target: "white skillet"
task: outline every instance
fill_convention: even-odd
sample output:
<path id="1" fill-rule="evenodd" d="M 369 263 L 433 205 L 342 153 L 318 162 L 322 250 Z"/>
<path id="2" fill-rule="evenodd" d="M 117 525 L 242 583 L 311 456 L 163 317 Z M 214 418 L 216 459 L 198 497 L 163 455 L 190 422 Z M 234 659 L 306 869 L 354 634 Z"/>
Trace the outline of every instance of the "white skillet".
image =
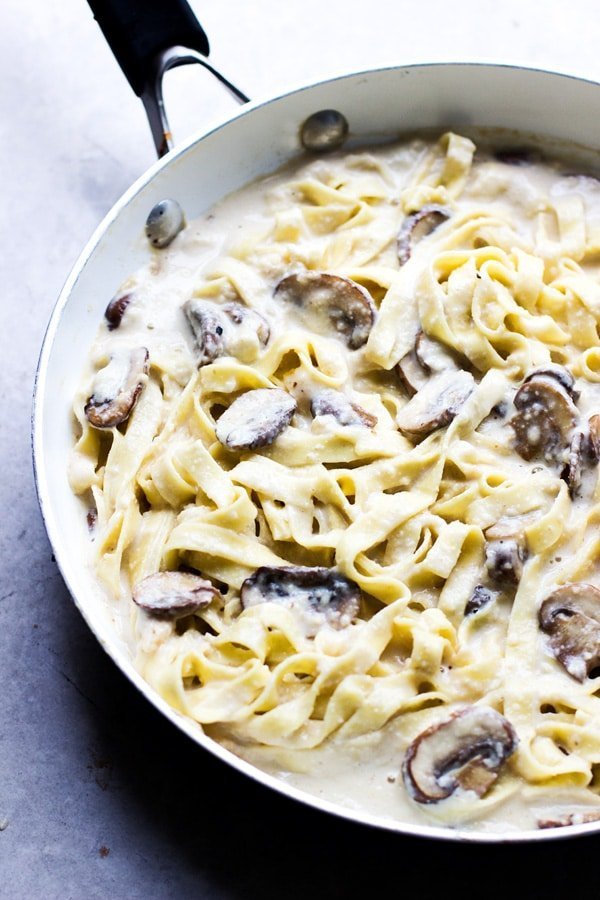
<path id="1" fill-rule="evenodd" d="M 114 205 L 80 255 L 55 305 L 43 344 L 37 373 L 33 418 L 33 452 L 39 502 L 58 565 L 75 602 L 94 634 L 121 670 L 162 713 L 201 746 L 259 782 L 310 805 L 353 820 L 404 833 L 440 838 L 483 842 L 541 840 L 599 831 L 600 823 L 539 831 L 495 834 L 402 823 L 347 809 L 300 791 L 246 763 L 203 734 L 199 726 L 173 710 L 142 679 L 133 666 L 130 652 L 116 629 L 108 605 L 101 602 L 94 576 L 85 564 L 89 538 L 82 504 L 71 492 L 67 479 L 67 462 L 73 441 L 71 405 L 85 361 L 107 304 L 122 281 L 148 259 L 151 253 L 143 232 L 148 211 L 163 198 L 177 198 L 189 220 L 201 214 L 223 196 L 302 152 L 298 131 L 307 118 L 318 110 L 340 110 L 350 124 L 349 144 L 395 138 L 416 129 L 502 128 L 580 145 L 596 153 L 600 148 L 600 85 L 564 75 L 509 66 L 449 63 L 391 68 L 354 74 L 306 87 L 261 103 L 248 103 L 222 125 L 209 133 L 201 132 L 157 162 Z M 134 89 L 144 100 L 159 153 L 165 152 L 170 141 L 160 91 L 163 70 L 186 60 L 207 65 L 208 42 L 184 0 L 89 0 L 96 15 Z M 245 96 L 217 73 L 215 73 L 241 101 Z M 166 4 L 170 10 L 166 26 L 164 16 Z"/>

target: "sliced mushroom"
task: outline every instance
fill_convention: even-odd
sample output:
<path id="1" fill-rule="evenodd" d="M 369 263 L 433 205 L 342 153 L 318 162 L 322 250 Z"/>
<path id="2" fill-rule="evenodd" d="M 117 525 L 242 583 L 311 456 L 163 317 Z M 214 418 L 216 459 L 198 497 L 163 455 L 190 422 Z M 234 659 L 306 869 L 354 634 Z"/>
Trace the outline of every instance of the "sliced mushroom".
<path id="1" fill-rule="evenodd" d="M 184 304 L 183 309 L 195 338 L 199 353 L 197 365 L 202 366 L 213 362 L 218 356 L 227 355 L 244 357 L 255 356 L 258 344 L 265 345 L 269 338 L 270 330 L 267 322 L 262 315 L 238 303 L 218 304 L 209 300 L 191 299 Z M 254 353 L 248 351 L 248 343 L 254 344 Z"/>
<path id="2" fill-rule="evenodd" d="M 476 614 L 491 604 L 495 597 L 494 593 L 483 585 L 479 584 L 475 586 L 471 596 L 465 606 L 464 615 L 467 616 Z"/>
<path id="3" fill-rule="evenodd" d="M 415 347 L 415 352 L 416 358 L 426 372 L 435 374 L 446 371 L 458 369 L 456 361 L 451 353 L 439 342 L 431 338 L 422 331 L 420 331 L 416 338 Z"/>
<path id="4" fill-rule="evenodd" d="M 582 683 L 600 663 L 600 590 L 589 583 L 575 583 L 563 586 L 552 593 L 542 604 L 539 611 L 539 623 L 542 631 L 549 636 L 549 644 L 552 652 L 570 675 Z"/>
<path id="5" fill-rule="evenodd" d="M 407 436 L 413 438 L 423 437 L 449 424 L 455 417 L 474 389 L 475 381 L 470 373 L 460 370 L 449 372 L 443 372 L 433 376 L 428 381 L 401 410 L 397 417 L 397 424 L 400 431 Z"/>
<path id="6" fill-rule="evenodd" d="M 589 440 L 588 449 L 591 460 L 597 462 L 600 460 L 600 414 L 595 414 L 590 417 L 588 425 L 589 427 Z"/>
<path id="7" fill-rule="evenodd" d="M 524 380 L 524 384 L 541 376 L 555 379 L 566 391 L 575 402 L 579 399 L 580 393 L 575 386 L 575 378 L 566 368 L 557 364 L 548 364 L 548 365 L 533 371 Z"/>
<path id="8" fill-rule="evenodd" d="M 331 389 L 324 388 L 315 393 L 311 400 L 311 412 L 314 417 L 332 415 L 340 425 L 348 427 L 357 426 L 373 428 L 377 422 L 377 417 L 368 412 L 359 405 L 351 401 L 341 392 Z"/>
<path id="9" fill-rule="evenodd" d="M 318 630 L 319 625 L 325 622 L 331 626 L 338 629 L 349 625 L 359 612 L 361 593 L 359 587 L 345 576 L 335 570 L 322 567 L 286 566 L 282 567 L 261 567 L 242 584 L 240 597 L 244 609 L 266 602 L 282 604 L 298 612 L 308 623 L 310 632 Z"/>
<path id="10" fill-rule="evenodd" d="M 218 305 L 209 301 L 204 301 L 196 299 L 191 299 L 184 304 L 183 309 L 193 333 L 199 353 L 198 361 L 199 367 L 208 364 L 225 353 L 225 330 L 227 326 L 224 315 Z"/>
<path id="11" fill-rule="evenodd" d="M 401 382 L 410 398 L 425 386 L 429 379 L 429 375 L 422 366 L 417 358 L 415 350 L 413 349 L 403 357 L 397 365 L 397 371 Z"/>
<path id="12" fill-rule="evenodd" d="M 520 541 L 509 537 L 490 541 L 486 544 L 485 553 L 486 565 L 489 576 L 492 580 L 501 585 L 517 585 L 522 577 L 524 563 L 526 556 L 523 546 Z"/>
<path id="13" fill-rule="evenodd" d="M 147 576 L 135 585 L 132 595 L 133 601 L 148 613 L 156 617 L 173 619 L 193 614 L 207 607 L 220 592 L 207 580 L 189 572 L 165 571 Z"/>
<path id="14" fill-rule="evenodd" d="M 507 401 L 501 401 L 493 406 L 489 414 L 495 419 L 504 419 L 508 412 L 509 407 Z"/>
<path id="15" fill-rule="evenodd" d="M 216 427 L 216 436 L 220 443 L 232 450 L 252 450 L 271 445 L 290 423 L 296 410 L 296 401 L 286 391 L 279 389 L 260 388 L 248 391 L 237 398 L 218 420 Z"/>
<path id="16" fill-rule="evenodd" d="M 473 792 L 480 797 L 486 793 L 498 777 L 501 767 L 516 749 L 518 740 L 512 725 L 500 714 L 491 708 L 482 706 L 472 706 L 457 713 L 447 720 L 425 730 L 408 747 L 402 767 L 405 785 L 411 796 L 419 803 L 432 803 L 441 801 L 457 791 Z"/>
<path id="17" fill-rule="evenodd" d="M 432 339 L 421 330 L 417 335 L 414 348 L 401 359 L 397 366 L 398 374 L 403 385 L 410 397 L 414 396 L 427 382 L 430 375 L 450 370 L 456 370 L 458 367 L 454 358 L 440 343 Z"/>
<path id="18" fill-rule="evenodd" d="M 117 295 L 110 301 L 104 313 L 107 324 L 108 330 L 112 331 L 120 325 L 126 309 L 133 298 L 133 293 L 124 293 L 126 294 Z"/>
<path id="19" fill-rule="evenodd" d="M 256 334 L 261 344 L 266 345 L 270 336 L 270 328 L 266 319 L 260 314 L 254 310 L 235 302 L 226 303 L 222 308 L 227 317 L 234 326 L 241 326 L 246 328 Z"/>
<path id="20" fill-rule="evenodd" d="M 572 437 L 569 449 L 568 460 L 561 473 L 561 478 L 567 483 L 571 498 L 574 498 L 577 494 L 581 485 L 583 464 L 586 451 L 586 440 L 583 431 L 577 429 Z"/>
<path id="21" fill-rule="evenodd" d="M 600 821 L 600 810 L 587 811 L 589 812 L 584 811 L 568 813 L 553 818 L 543 819 L 538 819 L 537 823 L 538 829 L 545 829 L 557 827 L 563 827 L 573 825 L 580 825 Z"/>
<path id="22" fill-rule="evenodd" d="M 169 245 L 184 226 L 184 216 L 180 205 L 175 200 L 168 198 L 155 204 L 148 216 L 146 222 L 146 236 L 152 245 L 161 249 Z"/>
<path id="23" fill-rule="evenodd" d="M 572 431 L 578 416 L 577 409 L 567 392 L 555 378 L 544 375 L 537 375 L 521 385 L 513 399 L 518 412 L 509 422 L 515 433 L 515 449 L 523 459 L 530 460 L 539 455 L 543 456 L 547 461 L 564 462 L 565 452 L 570 443 Z"/>
<path id="24" fill-rule="evenodd" d="M 531 518 L 514 516 L 500 519 L 497 523 L 485 530 L 486 545 L 485 552 L 486 565 L 489 577 L 496 583 L 504 588 L 517 586 L 523 574 L 523 566 L 528 554 L 527 541 L 524 528 L 530 523 Z"/>
<path id="25" fill-rule="evenodd" d="M 275 297 L 283 301 L 305 309 L 310 314 L 318 318 L 325 317 L 338 333 L 343 336 L 350 349 L 358 349 L 366 343 L 375 318 L 375 307 L 369 294 L 364 288 L 348 278 L 330 274 L 311 271 L 290 275 L 280 280 L 275 289 Z"/>
<path id="26" fill-rule="evenodd" d="M 420 210 L 409 215 L 404 219 L 397 238 L 397 249 L 399 261 L 401 266 L 405 264 L 411 256 L 413 245 L 416 241 L 425 237 L 438 227 L 451 216 L 451 211 L 437 204 L 430 204 L 425 206 Z"/>
<path id="27" fill-rule="evenodd" d="M 142 347 L 131 350 L 122 350 L 114 352 L 107 366 L 99 370 L 94 381 L 92 393 L 84 408 L 85 416 L 95 428 L 112 428 L 124 422 L 131 413 L 143 388 L 144 378 L 148 371 L 148 350 Z"/>

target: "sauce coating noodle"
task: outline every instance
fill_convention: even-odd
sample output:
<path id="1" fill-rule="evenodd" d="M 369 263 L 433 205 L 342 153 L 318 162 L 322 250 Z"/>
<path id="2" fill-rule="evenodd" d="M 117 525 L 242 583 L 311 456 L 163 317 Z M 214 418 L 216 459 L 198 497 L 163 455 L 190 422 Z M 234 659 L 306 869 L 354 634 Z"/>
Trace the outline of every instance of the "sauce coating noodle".
<path id="1" fill-rule="evenodd" d="M 315 793 L 389 817 L 492 829 L 518 828 L 600 813 L 596 776 L 600 755 L 600 707 L 591 650 L 564 628 L 565 610 L 541 625 L 540 606 L 560 586 L 600 584 L 598 561 L 600 502 L 594 415 L 600 412 L 600 182 L 551 162 L 478 150 L 470 139 L 449 132 L 435 142 L 419 138 L 398 145 L 311 161 L 249 186 L 191 224 L 121 287 L 120 320 L 102 325 L 74 406 L 78 432 L 69 471 L 72 487 L 98 512 L 93 544 L 97 575 L 113 597 L 130 606 L 138 669 L 163 698 L 237 753 Z M 506 757 L 486 785 L 464 788 L 463 769 L 491 772 L 482 750 L 431 765 L 428 777 L 442 799 L 418 803 L 399 771 L 407 748 L 425 732 L 465 715 L 471 707 L 492 708 L 509 723 Z M 130 601 L 133 588 L 157 572 L 183 569 L 209 582 L 199 609 L 186 597 L 170 618 L 160 597 L 155 612 Z M 110 428 L 92 424 L 85 411 L 119 393 L 113 371 L 129 375 L 118 404 L 129 414 Z M 448 771 L 459 775 L 448 796 Z"/>

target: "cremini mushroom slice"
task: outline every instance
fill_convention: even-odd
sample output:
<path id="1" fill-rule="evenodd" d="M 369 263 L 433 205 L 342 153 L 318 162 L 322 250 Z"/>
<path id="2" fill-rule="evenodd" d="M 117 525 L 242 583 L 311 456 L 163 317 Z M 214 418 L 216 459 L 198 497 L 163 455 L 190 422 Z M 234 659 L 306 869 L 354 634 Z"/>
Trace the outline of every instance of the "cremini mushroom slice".
<path id="1" fill-rule="evenodd" d="M 552 593 L 542 604 L 539 611 L 539 622 L 541 630 L 548 635 L 550 648 L 555 656 L 573 678 L 582 682 L 600 665 L 600 590 L 589 583 L 575 583 L 562 586 Z"/>
<path id="2" fill-rule="evenodd" d="M 576 496 L 581 485 L 583 464 L 586 453 L 586 440 L 583 431 L 577 430 L 573 434 L 569 448 L 568 456 L 568 460 L 561 473 L 561 477 L 567 484 L 569 489 L 569 493 L 572 499 Z"/>
<path id="3" fill-rule="evenodd" d="M 422 366 L 417 358 L 414 348 L 400 360 L 396 368 L 399 378 L 409 397 L 413 396 L 426 385 L 429 379 L 429 374 Z"/>
<path id="4" fill-rule="evenodd" d="M 489 577 L 502 588 L 509 588 L 518 585 L 523 573 L 523 566 L 528 554 L 527 541 L 524 528 L 533 521 L 531 516 L 527 517 L 511 516 L 501 519 L 495 524 L 485 530 L 485 537 L 486 541 L 485 554 L 486 565 Z"/>
<path id="5" fill-rule="evenodd" d="M 233 325 L 242 328 L 246 328 L 250 331 L 255 333 L 262 345 L 266 345 L 270 336 L 270 327 L 268 322 L 261 314 L 250 308 L 239 303 L 231 302 L 223 305 L 222 310 Z"/>
<path id="6" fill-rule="evenodd" d="M 309 634 L 314 634 L 322 624 L 326 623 L 334 628 L 339 629 L 349 625 L 359 612 L 361 593 L 359 587 L 345 576 L 335 570 L 322 567 L 286 566 L 282 567 L 261 567 L 242 584 L 240 597 L 244 609 L 266 602 L 282 604 L 298 613 L 303 620 Z"/>
<path id="7" fill-rule="evenodd" d="M 537 825 L 539 829 L 546 829 L 551 828 L 585 824 L 600 821 L 600 810 L 595 810 L 585 811 L 581 810 L 576 812 L 566 813 L 553 818 L 537 819 Z"/>
<path id="8" fill-rule="evenodd" d="M 311 412 L 314 417 L 331 415 L 340 425 L 348 427 L 356 426 L 373 428 L 377 422 L 377 417 L 368 412 L 359 405 L 350 401 L 346 395 L 333 389 L 323 388 L 313 394 L 311 401 Z"/>
<path id="9" fill-rule="evenodd" d="M 327 318 L 327 329 L 331 326 L 342 336 L 350 349 L 358 349 L 366 343 L 375 319 L 375 307 L 369 293 L 364 288 L 348 278 L 321 272 L 308 271 L 301 273 L 288 275 L 277 284 L 274 294 L 276 298 L 301 308 L 314 317 Z"/>
<path id="10" fill-rule="evenodd" d="M 459 368 L 453 355 L 439 342 L 431 338 L 422 331 L 420 331 L 417 336 L 415 343 L 415 355 L 418 362 L 426 372 L 436 374 L 440 372 L 455 370 Z"/>
<path id="11" fill-rule="evenodd" d="M 454 358 L 443 345 L 426 335 L 423 331 L 419 331 L 416 338 L 414 348 L 400 360 L 397 366 L 397 370 L 401 381 L 409 396 L 414 396 L 427 382 L 431 374 L 435 374 L 445 371 L 455 370 L 459 368 Z"/>
<path id="12" fill-rule="evenodd" d="M 485 550 L 486 567 L 490 578 L 499 585 L 508 586 L 513 586 L 518 584 L 522 576 L 524 562 L 526 557 L 522 543 L 514 538 L 502 538 L 487 542 Z"/>
<path id="13" fill-rule="evenodd" d="M 216 436 L 220 443 L 232 450 L 254 450 L 272 444 L 285 428 L 289 425 L 296 410 L 297 404 L 293 397 L 285 391 L 277 388 L 259 388 L 248 391 L 237 398 L 218 420 L 216 427 Z"/>
<path id="14" fill-rule="evenodd" d="M 546 461 L 564 462 L 565 453 L 570 443 L 573 429 L 576 423 L 578 415 L 577 409 L 566 390 L 556 378 L 545 375 L 535 375 L 531 380 L 524 382 L 515 395 L 514 404 L 518 411 L 509 422 L 515 433 L 515 449 L 523 459 L 530 460 L 537 456 L 542 456 Z"/>
<path id="15" fill-rule="evenodd" d="M 425 384 L 400 411 L 397 417 L 398 428 L 406 437 L 417 438 L 423 437 L 449 424 L 455 417 L 474 389 L 475 383 L 472 375 L 466 371 L 459 370 L 450 372 L 443 372 L 433 376 Z"/>
<path id="16" fill-rule="evenodd" d="M 120 325 L 125 312 L 134 295 L 130 292 L 124 294 L 116 295 L 109 303 L 104 314 L 109 332 L 115 330 Z"/>
<path id="17" fill-rule="evenodd" d="M 524 380 L 524 384 L 541 376 L 555 379 L 567 392 L 575 402 L 579 399 L 580 393 L 576 388 L 574 376 L 563 366 L 556 364 L 549 364 L 531 372 Z"/>
<path id="18" fill-rule="evenodd" d="M 223 355 L 225 346 L 225 332 L 227 325 L 224 315 L 218 305 L 210 301 L 191 299 L 182 306 L 195 339 L 198 350 L 198 365 L 202 366 L 213 362 L 218 356 Z"/>
<path id="19" fill-rule="evenodd" d="M 425 730 L 408 747 L 402 767 L 404 780 L 408 792 L 417 802 L 427 804 L 441 801 L 458 791 L 473 792 L 480 797 L 486 793 L 498 777 L 502 765 L 515 751 L 518 741 L 512 725 L 499 713 L 489 707 L 473 706 L 456 713 L 448 719 Z"/>
<path id="20" fill-rule="evenodd" d="M 198 365 L 202 366 L 211 363 L 218 357 L 224 355 L 236 356 L 246 361 L 251 361 L 256 357 L 258 348 L 265 345 L 269 338 L 269 325 L 262 315 L 240 304 L 232 302 L 222 305 L 207 300 L 191 299 L 184 304 L 183 309 L 195 339 L 198 350 Z"/>
<path id="21" fill-rule="evenodd" d="M 414 243 L 428 235 L 451 216 L 450 210 L 436 204 L 430 204 L 425 206 L 420 210 L 407 216 L 402 223 L 397 240 L 397 248 L 398 258 L 401 266 L 407 262 L 411 255 Z"/>
<path id="22" fill-rule="evenodd" d="M 479 584 L 475 586 L 471 596 L 465 606 L 464 615 L 468 616 L 476 614 L 491 605 L 495 598 L 495 593 L 483 585 Z"/>
<path id="23" fill-rule="evenodd" d="M 589 451 L 591 459 L 597 463 L 600 459 L 600 414 L 594 414 L 589 419 L 588 425 L 589 427 Z"/>
<path id="24" fill-rule="evenodd" d="M 93 383 L 92 393 L 84 408 L 85 416 L 95 428 L 112 428 L 124 422 L 130 415 L 140 395 L 148 369 L 148 349 L 141 347 L 130 350 L 118 350 L 113 353 L 108 364 L 97 373 Z"/>
<path id="25" fill-rule="evenodd" d="M 149 575 L 136 584 L 132 593 L 132 600 L 148 613 L 156 617 L 173 619 L 193 614 L 210 605 L 219 592 L 209 581 L 193 573 L 173 571 L 166 571 Z"/>

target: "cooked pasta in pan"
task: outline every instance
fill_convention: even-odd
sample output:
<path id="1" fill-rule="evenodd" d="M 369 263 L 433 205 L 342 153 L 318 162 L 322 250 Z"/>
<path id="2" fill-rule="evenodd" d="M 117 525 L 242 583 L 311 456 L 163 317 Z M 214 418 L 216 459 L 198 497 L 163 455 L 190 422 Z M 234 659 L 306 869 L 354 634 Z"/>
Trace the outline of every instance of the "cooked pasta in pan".
<path id="1" fill-rule="evenodd" d="M 434 141 L 419 137 L 404 143 L 298 163 L 235 194 L 154 250 L 150 264 L 130 277 L 110 302 L 74 405 L 77 434 L 70 470 L 71 487 L 86 500 L 96 572 L 114 601 L 129 608 L 137 665 L 146 679 L 167 701 L 237 753 L 310 791 L 393 818 L 492 828 L 546 827 L 600 818 L 600 681 L 600 486 L 600 182 L 529 151 L 477 149 L 469 138 L 449 133 Z"/>

